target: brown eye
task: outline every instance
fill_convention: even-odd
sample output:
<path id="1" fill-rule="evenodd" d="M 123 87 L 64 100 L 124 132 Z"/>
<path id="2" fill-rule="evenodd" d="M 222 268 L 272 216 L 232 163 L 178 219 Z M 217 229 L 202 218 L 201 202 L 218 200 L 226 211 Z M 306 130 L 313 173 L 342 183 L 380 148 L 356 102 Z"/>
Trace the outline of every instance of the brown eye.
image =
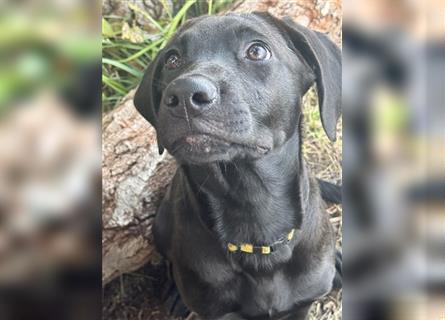
<path id="1" fill-rule="evenodd" d="M 178 53 L 173 53 L 169 55 L 165 61 L 165 66 L 169 69 L 175 69 L 179 67 L 181 63 L 181 59 Z"/>
<path id="2" fill-rule="evenodd" d="M 270 58 L 271 54 L 269 50 L 262 44 L 258 43 L 255 43 L 249 47 L 246 53 L 246 57 L 251 60 L 256 61 L 265 60 Z"/>

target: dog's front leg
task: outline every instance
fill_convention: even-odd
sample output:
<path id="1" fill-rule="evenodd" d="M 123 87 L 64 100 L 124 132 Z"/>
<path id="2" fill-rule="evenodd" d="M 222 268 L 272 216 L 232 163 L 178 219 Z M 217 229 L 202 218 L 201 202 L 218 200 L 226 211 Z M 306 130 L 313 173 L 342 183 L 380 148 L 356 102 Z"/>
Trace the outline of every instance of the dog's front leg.
<path id="1" fill-rule="evenodd" d="M 222 316 L 217 318 L 209 319 L 207 320 L 247 320 L 247 319 L 236 313 L 228 313 Z"/>
<path id="2" fill-rule="evenodd" d="M 165 259 L 166 271 L 167 276 L 163 286 L 160 298 L 161 298 L 163 305 L 169 315 L 175 318 L 186 318 L 186 320 L 192 320 L 194 313 L 190 311 L 183 301 L 181 297 L 175 281 L 173 276 L 172 265 L 170 261 L 166 260 Z"/>

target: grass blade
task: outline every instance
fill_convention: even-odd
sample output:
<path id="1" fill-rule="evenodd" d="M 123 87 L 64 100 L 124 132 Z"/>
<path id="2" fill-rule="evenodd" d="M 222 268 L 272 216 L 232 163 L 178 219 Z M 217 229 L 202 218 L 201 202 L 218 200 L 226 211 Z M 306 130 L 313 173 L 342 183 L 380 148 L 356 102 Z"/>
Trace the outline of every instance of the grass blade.
<path id="1" fill-rule="evenodd" d="M 109 78 L 105 75 L 102 75 L 102 82 L 123 96 L 127 94 L 127 90 L 116 81 L 113 80 Z"/>
<path id="2" fill-rule="evenodd" d="M 105 37 L 109 38 L 114 36 L 115 34 L 115 33 L 112 26 L 108 21 L 103 18 L 102 19 L 102 35 Z"/>
<path id="3" fill-rule="evenodd" d="M 107 58 L 103 58 L 102 61 L 103 64 L 108 64 L 114 66 L 131 74 L 139 78 L 142 77 L 142 72 L 139 71 L 130 67 L 130 66 L 124 64 L 118 61 L 112 60 Z"/>
<path id="4" fill-rule="evenodd" d="M 166 45 L 172 36 L 173 34 L 177 29 L 177 27 L 183 16 L 185 15 L 189 8 L 195 4 L 197 0 L 188 0 L 184 5 L 179 11 L 175 17 L 172 20 L 165 34 L 164 39 L 165 39 L 161 46 L 161 49 Z"/>
<path id="5" fill-rule="evenodd" d="M 148 14 L 148 13 L 132 3 L 128 3 L 129 8 L 132 10 L 141 14 L 145 17 L 157 28 L 162 32 L 164 32 L 164 30 L 161 25 Z"/>
<path id="6" fill-rule="evenodd" d="M 167 14 L 170 20 L 171 18 L 172 20 L 172 11 L 166 0 L 160 0 L 163 7 Z"/>
<path id="7" fill-rule="evenodd" d="M 128 62 L 137 58 L 138 58 L 147 52 L 153 49 L 160 44 L 163 40 L 161 39 L 154 42 L 153 42 L 149 45 L 131 56 L 125 59 L 119 60 L 119 62 L 123 63 Z"/>

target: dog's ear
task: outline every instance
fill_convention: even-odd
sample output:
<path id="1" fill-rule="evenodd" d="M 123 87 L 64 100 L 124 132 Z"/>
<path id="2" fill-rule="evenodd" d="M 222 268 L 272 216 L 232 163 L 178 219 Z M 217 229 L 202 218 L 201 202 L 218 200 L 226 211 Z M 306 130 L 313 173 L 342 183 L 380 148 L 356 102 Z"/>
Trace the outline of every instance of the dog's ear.
<path id="1" fill-rule="evenodd" d="M 134 104 L 139 113 L 157 130 L 157 114 L 160 104 L 162 94 L 160 89 L 159 78 L 162 66 L 159 62 L 159 56 L 149 65 L 137 90 L 134 97 Z M 160 144 L 159 137 L 157 137 L 157 141 L 159 150 L 159 154 L 162 154 L 164 150 L 163 146 Z"/>
<path id="2" fill-rule="evenodd" d="M 339 49 L 326 35 L 306 28 L 295 23 L 289 18 L 284 18 L 282 22 L 287 33 L 291 40 L 295 50 L 298 50 L 313 71 L 316 77 L 315 81 L 316 83 L 319 102 L 319 107 L 322 124 L 327 135 L 331 141 L 336 141 L 336 126 L 341 113 L 341 82 L 342 80 L 341 53 Z"/>
<path id="3" fill-rule="evenodd" d="M 323 127 L 330 140 L 335 141 L 336 137 L 336 125 L 341 113 L 341 83 L 342 79 L 341 54 L 340 50 L 326 35 L 306 28 L 294 22 L 291 18 L 287 17 L 281 20 L 274 17 L 268 14 L 260 13 L 256 13 L 265 19 L 274 23 L 290 43 L 292 47 L 291 49 L 299 53 L 304 59 L 315 75 L 315 81 L 317 86 L 320 114 Z"/>

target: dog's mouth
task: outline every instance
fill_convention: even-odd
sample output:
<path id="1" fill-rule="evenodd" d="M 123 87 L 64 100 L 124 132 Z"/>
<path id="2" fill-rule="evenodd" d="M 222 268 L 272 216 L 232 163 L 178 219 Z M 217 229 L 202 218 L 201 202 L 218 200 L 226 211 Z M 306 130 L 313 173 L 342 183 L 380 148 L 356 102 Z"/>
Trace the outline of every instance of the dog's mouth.
<path id="1" fill-rule="evenodd" d="M 198 162 L 208 161 L 208 159 L 213 160 L 219 160 L 217 159 L 210 159 L 218 155 L 224 156 L 232 156 L 233 151 L 243 151 L 252 155 L 261 156 L 267 154 L 271 148 L 265 145 L 240 143 L 231 141 L 221 137 L 209 134 L 201 133 L 194 133 L 177 139 L 172 145 L 170 151 L 173 156 L 179 156 L 182 158 L 192 158 L 201 157 Z"/>

